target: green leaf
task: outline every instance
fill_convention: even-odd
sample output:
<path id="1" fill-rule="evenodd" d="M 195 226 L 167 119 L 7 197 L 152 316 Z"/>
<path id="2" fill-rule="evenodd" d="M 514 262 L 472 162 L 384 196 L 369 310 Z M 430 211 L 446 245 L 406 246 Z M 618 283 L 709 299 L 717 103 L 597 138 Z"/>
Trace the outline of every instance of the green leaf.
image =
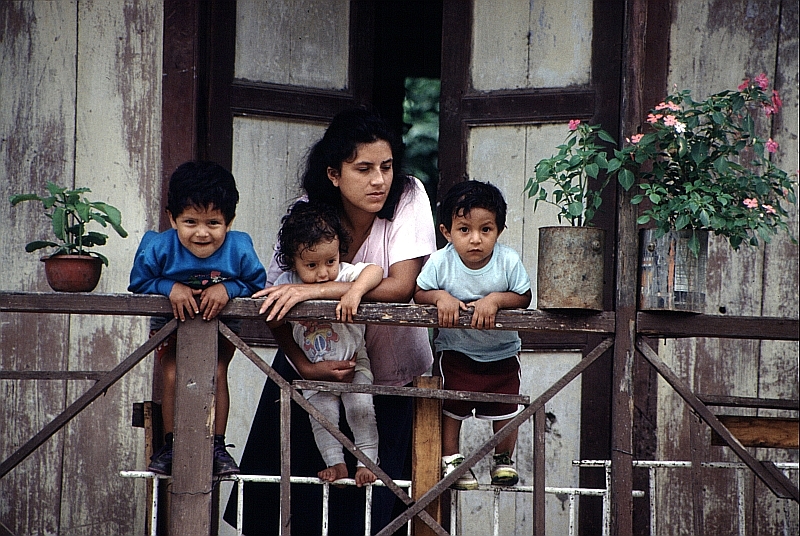
<path id="1" fill-rule="evenodd" d="M 606 131 L 601 129 L 601 130 L 597 131 L 597 134 L 600 139 L 614 145 L 617 143 L 612 136 L 609 135 Z"/>
<path id="2" fill-rule="evenodd" d="M 631 171 L 626 168 L 623 168 L 618 175 L 618 180 L 621 186 L 627 191 L 632 187 L 635 181 L 635 176 Z"/>
<path id="3" fill-rule="evenodd" d="M 57 207 L 54 211 L 52 215 L 52 225 L 53 231 L 56 237 L 60 240 L 65 240 L 65 236 L 66 212 L 62 207 Z"/>
<path id="4" fill-rule="evenodd" d="M 644 224 L 648 223 L 651 219 L 649 215 L 642 215 L 637 218 L 637 224 L 641 225 Z"/>
<path id="5" fill-rule="evenodd" d="M 583 213 L 583 204 L 577 201 L 569 204 L 567 208 L 567 212 L 569 215 L 574 217 L 579 216 Z"/>

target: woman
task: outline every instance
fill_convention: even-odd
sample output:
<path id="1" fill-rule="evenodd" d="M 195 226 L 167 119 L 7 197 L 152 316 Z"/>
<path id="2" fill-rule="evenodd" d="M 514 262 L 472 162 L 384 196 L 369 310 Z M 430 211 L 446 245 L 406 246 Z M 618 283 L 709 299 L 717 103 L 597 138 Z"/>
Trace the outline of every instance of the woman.
<path id="1" fill-rule="evenodd" d="M 436 249 L 433 221 L 428 198 L 420 182 L 398 172 L 402 148 L 399 140 L 383 120 L 366 110 L 358 108 L 341 112 L 334 118 L 323 137 L 311 148 L 301 182 L 309 200 L 332 204 L 339 212 L 343 223 L 351 235 L 352 243 L 341 261 L 376 263 L 384 269 L 384 280 L 364 297 L 365 301 L 410 302 L 416 278 L 428 256 Z M 429 369 L 433 359 L 426 328 L 369 325 L 366 330 L 366 344 L 376 385 L 404 386 Z M 375 409 L 379 433 L 379 459 L 381 468 L 394 479 L 409 477 L 407 469 L 411 431 L 411 401 L 400 397 L 375 397 Z M 241 463 L 242 473 L 279 474 L 278 391 L 274 383 L 267 381 Z M 354 363 L 350 361 L 310 363 L 294 342 L 286 326 L 273 333 L 281 348 L 272 366 L 289 381 L 299 378 L 328 381 L 352 381 Z M 339 299 L 351 283 L 327 282 L 322 284 L 270 286 L 252 296 L 265 298 L 260 312 L 269 311 L 268 320 L 280 318 L 298 302 L 314 299 Z M 292 475 L 315 475 L 323 462 L 314 454 L 312 433 L 305 412 L 292 405 Z M 252 484 L 245 495 L 246 515 L 244 533 L 259 534 L 277 529 L 276 516 L 264 515 L 264 507 L 277 509 L 277 485 L 251 493 Z M 331 534 L 362 534 L 363 492 L 360 503 L 353 504 L 355 490 L 345 489 L 331 494 Z M 320 502 L 306 499 L 309 493 L 320 495 L 319 488 L 293 486 L 292 492 L 292 534 L 319 534 Z M 376 487 L 373 506 L 373 531 L 377 532 L 391 520 L 396 497 L 388 490 Z M 273 258 L 267 277 L 269 286 L 281 274 Z M 355 526 L 336 526 L 343 521 L 354 522 Z M 225 518 L 232 520 L 230 504 Z"/>

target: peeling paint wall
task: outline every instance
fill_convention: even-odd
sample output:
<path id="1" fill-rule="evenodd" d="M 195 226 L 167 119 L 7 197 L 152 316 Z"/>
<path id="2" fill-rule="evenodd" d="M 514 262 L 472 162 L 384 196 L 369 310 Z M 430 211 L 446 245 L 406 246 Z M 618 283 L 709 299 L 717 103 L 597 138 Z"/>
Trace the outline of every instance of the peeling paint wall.
<path id="1" fill-rule="evenodd" d="M 785 105 L 773 122 L 760 125 L 781 145 L 777 157 L 779 166 L 791 173 L 798 169 L 798 0 L 704 2 L 699 0 L 678 0 L 675 5 L 671 31 L 669 84 L 690 89 L 697 98 L 737 86 L 743 78 L 765 72 L 780 94 Z M 798 343 L 787 342 L 704 339 L 690 339 L 660 343 L 659 354 L 697 393 L 749 397 L 798 399 Z M 709 247 L 707 314 L 798 317 L 798 247 L 784 234 L 765 246 L 734 251 L 725 242 L 712 238 Z M 681 469 L 659 473 L 657 494 L 659 518 L 656 535 L 695 534 L 704 529 L 708 533 L 741 533 L 736 495 L 737 477 L 734 470 L 708 469 L 691 470 Z M 696 419 L 666 383 L 659 381 L 658 458 L 670 460 L 740 461 L 727 447 L 710 447 L 710 429 Z M 797 534 L 800 523 L 797 503 L 778 499 L 748 470 L 744 482 L 746 515 L 744 533 L 749 534 Z M 778 449 L 750 449 L 758 460 L 798 461 L 798 451 Z M 781 412 L 729 408 L 725 414 L 776 416 Z M 796 205 L 789 226 L 796 238 L 800 224 Z M 789 475 L 796 484 L 800 478 L 796 470 Z"/>
<path id="2" fill-rule="evenodd" d="M 156 0 L 0 1 L 0 220 L 10 223 L 0 240 L 4 290 L 50 292 L 38 254 L 25 254 L 23 245 L 32 240 L 50 238 L 49 222 L 32 203 L 11 208 L 6 199 L 13 193 L 44 192 L 45 182 L 90 187 L 89 200 L 102 200 L 121 209 L 129 238 L 124 240 L 112 233 L 101 252 L 111 260 L 95 293 L 125 293 L 132 259 L 143 232 L 158 227 L 160 180 L 162 3 Z M 0 526 L 11 534 L 111 535 L 144 533 L 144 484 L 118 477 L 120 470 L 145 468 L 143 430 L 131 427 L 131 404 L 149 399 L 152 358 L 147 359 L 0 481 Z M 7 370 L 110 370 L 132 352 L 147 338 L 146 319 L 68 315 L 3 314 L 0 318 L 0 368 Z M 7 458 L 91 386 L 91 381 L 0 381 L 0 457 Z"/>

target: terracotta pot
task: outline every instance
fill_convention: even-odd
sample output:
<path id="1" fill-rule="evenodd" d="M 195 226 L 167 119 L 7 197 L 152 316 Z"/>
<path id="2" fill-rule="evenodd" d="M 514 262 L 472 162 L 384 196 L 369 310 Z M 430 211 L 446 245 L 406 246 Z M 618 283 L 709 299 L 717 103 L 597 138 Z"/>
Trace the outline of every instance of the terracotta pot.
<path id="1" fill-rule="evenodd" d="M 69 292 L 89 292 L 95 289 L 99 281 L 103 264 L 101 260 L 95 257 L 84 255 L 56 255 L 41 258 L 45 265 L 45 273 L 50 286 L 54 291 Z"/>
<path id="2" fill-rule="evenodd" d="M 597 228 L 585 227 L 556 226 L 539 228 L 539 241 L 537 287 L 537 308 L 542 309 L 566 309 L 603 310 L 604 254 L 605 231 Z"/>

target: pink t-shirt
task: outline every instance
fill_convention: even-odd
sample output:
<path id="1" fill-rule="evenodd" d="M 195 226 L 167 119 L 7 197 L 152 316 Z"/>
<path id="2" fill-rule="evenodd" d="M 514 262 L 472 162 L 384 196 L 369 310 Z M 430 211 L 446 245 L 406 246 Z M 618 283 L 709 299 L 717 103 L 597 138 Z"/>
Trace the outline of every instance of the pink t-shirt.
<path id="1" fill-rule="evenodd" d="M 421 183 L 414 178 L 412 187 L 403 194 L 398 204 L 392 221 L 375 218 L 369 235 L 356 253 L 352 263 L 365 262 L 377 264 L 382 267 L 386 278 L 390 266 L 401 261 L 422 257 L 426 260 L 436 249 L 434 226 L 428 197 Z M 376 385 L 402 386 L 427 371 L 432 364 L 433 358 L 427 328 L 368 325 L 366 331 L 366 345 Z M 281 272 L 273 255 L 267 275 L 268 285 L 272 285 Z"/>

